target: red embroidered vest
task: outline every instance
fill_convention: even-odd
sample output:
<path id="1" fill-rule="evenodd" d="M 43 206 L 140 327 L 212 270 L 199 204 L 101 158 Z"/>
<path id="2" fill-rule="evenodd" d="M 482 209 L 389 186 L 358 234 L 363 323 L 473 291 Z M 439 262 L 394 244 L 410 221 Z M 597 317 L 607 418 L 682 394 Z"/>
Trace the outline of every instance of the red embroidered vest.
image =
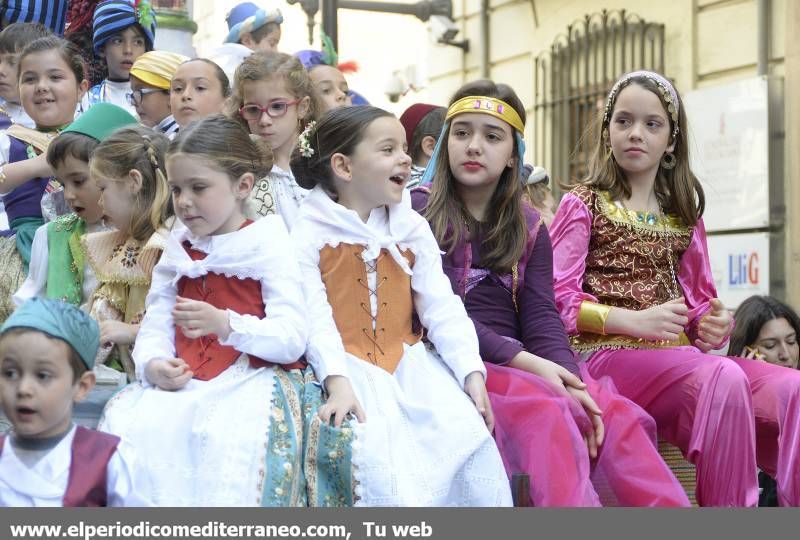
<path id="1" fill-rule="evenodd" d="M 179 280 L 177 288 L 178 295 L 185 298 L 206 302 L 219 309 L 230 309 L 242 315 L 252 315 L 262 318 L 266 317 L 260 282 L 253 279 L 229 278 L 223 275 L 209 272 L 205 275 L 195 278 L 184 277 Z M 187 338 L 177 327 L 175 333 L 175 344 L 177 356 L 187 362 L 194 373 L 194 378 L 201 380 L 210 380 L 220 374 L 237 360 L 241 353 L 233 347 L 220 344 L 216 335 L 209 335 L 194 339 Z M 278 365 L 284 369 L 302 369 L 306 363 L 300 360 L 290 364 L 275 364 L 267 360 L 249 355 L 250 365 L 254 367 L 269 365 Z M 192 260 L 201 260 L 207 257 L 205 253 L 191 248 L 187 240 L 183 245 Z"/>
<path id="2" fill-rule="evenodd" d="M 67 486 L 62 503 L 64 507 L 107 507 L 107 466 L 120 441 L 119 437 L 105 433 L 77 426 L 71 447 L 71 458 Z M 5 435 L 0 435 L 0 455 L 3 449 L 5 440 Z"/>

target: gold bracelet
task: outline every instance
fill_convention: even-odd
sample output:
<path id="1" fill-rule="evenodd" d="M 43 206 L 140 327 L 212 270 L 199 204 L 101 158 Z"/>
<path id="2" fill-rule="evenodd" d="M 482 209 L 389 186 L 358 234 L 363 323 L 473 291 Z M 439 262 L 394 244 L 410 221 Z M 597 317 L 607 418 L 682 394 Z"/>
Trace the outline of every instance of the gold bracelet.
<path id="1" fill-rule="evenodd" d="M 597 303 L 588 301 L 582 301 L 579 311 L 577 322 L 577 330 L 598 334 L 605 335 L 605 324 L 612 307 Z"/>
<path id="2" fill-rule="evenodd" d="M 0 184 L 4 183 L 6 181 L 7 177 L 7 176 L 4 170 L 4 166 L 0 166 Z"/>

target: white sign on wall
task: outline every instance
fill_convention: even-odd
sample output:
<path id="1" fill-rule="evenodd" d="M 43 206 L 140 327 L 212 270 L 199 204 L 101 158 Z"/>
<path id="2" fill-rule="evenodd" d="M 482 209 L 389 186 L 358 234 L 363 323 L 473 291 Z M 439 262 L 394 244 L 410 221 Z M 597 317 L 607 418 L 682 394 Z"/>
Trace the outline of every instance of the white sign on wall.
<path id="1" fill-rule="evenodd" d="M 733 234 L 707 236 L 711 268 L 718 295 L 728 309 L 734 309 L 750 295 L 769 295 L 769 233 L 764 232 Z"/>
<path id="2" fill-rule="evenodd" d="M 708 231 L 716 231 L 761 228 L 769 225 L 768 122 L 768 91 L 766 78 L 759 77 L 688 92 L 684 97 L 689 126 L 689 146 L 691 167 L 702 183 L 706 197 L 705 225 Z"/>

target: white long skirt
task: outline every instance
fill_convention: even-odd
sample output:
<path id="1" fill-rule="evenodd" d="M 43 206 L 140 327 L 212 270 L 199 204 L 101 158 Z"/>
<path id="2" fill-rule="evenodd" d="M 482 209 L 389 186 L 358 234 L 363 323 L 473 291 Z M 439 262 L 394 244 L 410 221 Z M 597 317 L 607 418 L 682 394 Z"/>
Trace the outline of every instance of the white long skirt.
<path id="1" fill-rule="evenodd" d="M 366 423 L 354 423 L 353 462 L 358 506 L 510 506 L 512 502 L 508 479 L 496 444 L 472 401 L 460 387 L 453 375 L 435 352 L 427 350 L 423 342 L 406 347 L 404 356 L 393 374 L 348 354 L 348 372 L 355 392 L 366 413 Z"/>
<path id="2" fill-rule="evenodd" d="M 109 400 L 97 429 L 120 436 L 134 446 L 141 461 L 142 488 L 148 491 L 145 495 L 157 506 L 259 506 L 262 500 L 271 413 L 271 401 L 276 378 L 275 367 L 250 368 L 247 356 L 242 355 L 234 364 L 212 380 L 204 381 L 193 379 L 179 391 L 164 391 L 154 387 L 144 388 L 139 382 L 130 384 Z"/>

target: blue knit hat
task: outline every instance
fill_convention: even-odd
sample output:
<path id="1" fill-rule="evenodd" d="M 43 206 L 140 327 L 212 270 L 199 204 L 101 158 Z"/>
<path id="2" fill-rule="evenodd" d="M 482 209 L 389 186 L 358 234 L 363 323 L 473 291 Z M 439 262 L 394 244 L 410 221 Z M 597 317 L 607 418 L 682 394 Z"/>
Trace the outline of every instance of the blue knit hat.
<path id="1" fill-rule="evenodd" d="M 0 328 L 0 333 L 4 333 L 13 328 L 27 328 L 43 332 L 51 337 L 63 340 L 74 349 L 88 369 L 92 369 L 99 346 L 99 326 L 93 318 L 75 306 L 59 300 L 34 297 L 26 302 L 15 311 L 11 315 Z"/>
<path id="2" fill-rule="evenodd" d="M 269 23 L 274 23 L 280 25 L 284 19 L 280 10 L 276 8 L 267 11 L 250 2 L 244 2 L 237 5 L 227 14 L 226 19 L 229 29 L 229 33 L 225 39 L 225 43 L 238 43 L 245 33 L 252 32 Z"/>
<path id="3" fill-rule="evenodd" d="M 96 54 L 112 36 L 123 31 L 130 26 L 137 25 L 144 35 L 147 51 L 152 50 L 156 31 L 156 13 L 152 8 L 149 0 L 103 0 L 96 7 L 93 19 L 93 46 Z"/>

